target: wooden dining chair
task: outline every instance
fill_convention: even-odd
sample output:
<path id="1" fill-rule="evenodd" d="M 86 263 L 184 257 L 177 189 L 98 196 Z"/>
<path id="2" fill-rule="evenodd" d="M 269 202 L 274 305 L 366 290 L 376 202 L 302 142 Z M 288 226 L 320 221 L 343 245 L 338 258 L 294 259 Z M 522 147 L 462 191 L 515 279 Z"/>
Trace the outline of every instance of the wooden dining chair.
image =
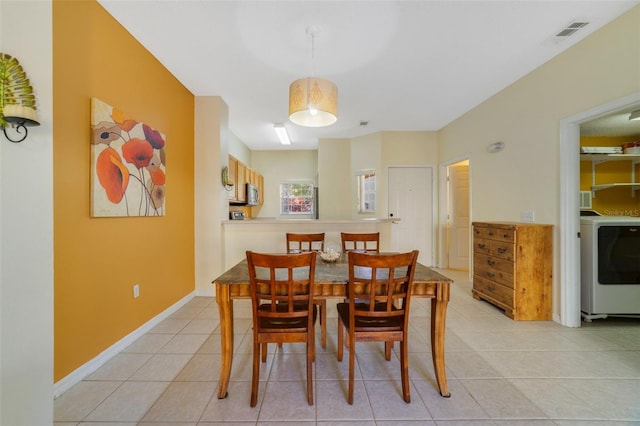
<path id="1" fill-rule="evenodd" d="M 311 252 L 295 254 L 266 254 L 247 251 L 246 255 L 249 274 L 253 316 L 253 364 L 250 405 L 253 408 L 257 403 L 261 356 L 261 349 L 266 352 L 266 343 L 281 343 L 302 342 L 306 343 L 307 366 L 307 399 L 309 405 L 313 405 L 312 365 L 315 357 L 315 344 L 314 324 L 317 313 L 311 294 L 314 285 L 316 258 L 316 254 Z M 263 355 L 262 360 L 267 359 Z"/>
<path id="2" fill-rule="evenodd" d="M 325 233 L 304 234 L 292 233 L 286 233 L 286 245 L 288 253 L 294 253 L 314 251 L 324 251 L 324 243 Z M 326 348 L 327 331 L 326 330 L 326 299 L 315 299 L 314 302 L 319 308 L 321 335 L 321 344 L 322 348 Z"/>
<path id="3" fill-rule="evenodd" d="M 396 341 L 400 341 L 400 363 L 403 400 L 410 404 L 410 388 L 408 372 L 408 333 L 410 298 L 412 284 L 418 256 L 418 250 L 405 253 L 385 254 L 349 252 L 349 268 L 348 301 L 337 305 L 338 317 L 338 342 L 337 359 L 342 362 L 344 343 L 348 343 L 349 357 L 349 372 L 348 403 L 353 404 L 354 375 L 356 342 L 385 342 L 385 357 L 388 362 L 391 358 L 392 343 Z M 347 333 L 347 341 L 344 342 L 344 329 Z"/>
<path id="4" fill-rule="evenodd" d="M 323 233 L 304 234 L 294 233 L 287 233 L 286 236 L 287 248 L 287 252 L 290 253 L 314 251 L 324 251 L 324 244 L 325 234 Z"/>
<path id="5" fill-rule="evenodd" d="M 356 250 L 370 252 L 379 252 L 380 243 L 379 242 L 379 232 L 373 233 L 346 233 L 342 232 L 341 235 L 343 253 Z"/>

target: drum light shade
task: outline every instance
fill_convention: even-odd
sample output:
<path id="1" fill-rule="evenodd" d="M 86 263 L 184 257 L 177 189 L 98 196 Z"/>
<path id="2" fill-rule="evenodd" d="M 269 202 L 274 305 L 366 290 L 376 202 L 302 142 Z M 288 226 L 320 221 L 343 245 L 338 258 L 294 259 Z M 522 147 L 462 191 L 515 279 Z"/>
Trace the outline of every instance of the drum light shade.
<path id="1" fill-rule="evenodd" d="M 290 85 L 289 94 L 289 118 L 295 124 L 307 127 L 324 127 L 334 124 L 337 120 L 337 86 L 329 80 L 315 77 L 307 77 L 295 81 Z"/>

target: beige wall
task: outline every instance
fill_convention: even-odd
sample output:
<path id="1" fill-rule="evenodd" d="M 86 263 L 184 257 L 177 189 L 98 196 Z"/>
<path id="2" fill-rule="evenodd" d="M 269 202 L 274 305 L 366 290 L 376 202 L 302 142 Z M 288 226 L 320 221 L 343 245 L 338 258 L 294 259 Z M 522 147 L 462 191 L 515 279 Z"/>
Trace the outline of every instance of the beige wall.
<path id="1" fill-rule="evenodd" d="M 310 181 L 317 185 L 318 167 L 318 152 L 314 150 L 300 150 L 298 151 L 252 151 L 250 167 L 263 175 L 264 181 L 264 198 L 265 202 L 262 206 L 252 208 L 252 216 L 257 217 L 263 217 L 287 219 L 291 219 L 291 216 L 281 216 L 279 210 L 279 186 L 282 181 Z M 313 218 L 313 215 L 305 216 L 295 216 L 295 219 Z"/>
<path id="2" fill-rule="evenodd" d="M 380 173 L 377 177 L 377 206 L 378 210 L 375 215 L 379 218 L 386 218 L 388 215 L 388 200 L 387 175 L 388 167 L 395 166 L 433 166 L 435 173 L 437 173 L 438 152 L 437 132 L 408 132 L 386 131 L 381 133 L 381 160 L 382 164 Z M 437 179 L 436 175 L 433 179 Z"/>
<path id="3" fill-rule="evenodd" d="M 195 97 L 195 174 L 194 178 L 195 186 L 195 232 L 194 236 L 195 254 L 195 293 L 199 296 L 213 296 L 215 292 L 211 281 L 223 272 L 224 254 L 220 221 L 227 219 L 228 205 L 227 199 L 228 195 L 221 183 L 221 170 L 228 165 L 228 156 L 231 134 L 228 129 L 228 107 L 220 97 Z"/>
<path id="4" fill-rule="evenodd" d="M 233 156 L 242 162 L 247 165 L 251 165 L 251 156 L 252 154 L 248 147 L 236 136 L 231 132 L 229 132 L 228 137 L 228 154 Z"/>
<path id="5" fill-rule="evenodd" d="M 559 241 L 560 230 L 560 170 L 563 165 L 559 164 L 560 120 L 636 92 L 640 91 L 640 6 L 631 11 L 595 33 L 451 123 L 439 132 L 439 162 L 443 163 L 469 153 L 472 178 L 472 220 L 502 220 L 519 221 L 521 211 L 535 211 L 535 222 L 555 224 L 554 299 L 554 314 L 559 312 L 560 285 L 558 278 L 561 265 Z M 491 154 L 486 151 L 488 144 L 503 141 L 507 147 L 502 152 Z"/>
<path id="6" fill-rule="evenodd" d="M 10 143 L 0 132 L 0 386 L 0 425 L 51 425 L 53 421 L 53 228 L 53 199 L 52 186 L 54 141 L 52 135 L 53 124 L 52 49 L 51 37 L 52 27 L 51 1 L 26 2 L 1 0 L 0 5 L 0 51 L 17 58 L 28 77 L 36 95 L 40 126 L 29 128 L 27 139 L 20 143 Z"/>
<path id="7" fill-rule="evenodd" d="M 348 180 L 351 193 L 350 206 L 351 215 L 350 218 L 355 220 L 376 217 L 381 217 L 379 209 L 373 213 L 358 213 L 358 187 L 356 175 L 366 170 L 374 170 L 376 173 L 376 209 L 379 205 L 379 201 L 378 197 L 385 191 L 386 186 L 383 186 L 382 171 L 382 133 L 376 133 L 351 139 L 351 154 L 350 175 Z"/>
<path id="8" fill-rule="evenodd" d="M 351 198 L 350 183 L 352 178 L 351 167 L 351 148 L 349 139 L 320 139 L 318 145 L 318 175 L 320 214 L 320 219 L 327 220 L 332 220 L 350 218 L 351 214 Z"/>
<path id="9" fill-rule="evenodd" d="M 268 179 L 284 180 L 293 179 L 298 175 L 309 174 L 317 167 L 317 181 L 320 193 L 320 220 L 379 218 L 387 218 L 387 181 L 386 173 L 389 166 L 437 165 L 437 132 L 389 132 L 376 133 L 352 139 L 323 139 L 318 142 L 318 151 L 293 151 L 284 157 L 282 151 L 253 151 L 251 165 L 265 175 L 265 184 L 274 188 L 278 185 Z M 375 213 L 357 213 L 357 186 L 356 175 L 360 170 L 376 170 L 376 195 L 377 209 Z M 271 198 L 265 193 L 266 204 L 259 210 L 258 217 L 277 217 L 276 206 L 272 206 Z M 291 171 L 281 167 L 278 156 L 290 163 L 299 163 L 305 171 Z M 317 152 L 316 164 L 307 163 L 315 160 L 308 152 Z"/>

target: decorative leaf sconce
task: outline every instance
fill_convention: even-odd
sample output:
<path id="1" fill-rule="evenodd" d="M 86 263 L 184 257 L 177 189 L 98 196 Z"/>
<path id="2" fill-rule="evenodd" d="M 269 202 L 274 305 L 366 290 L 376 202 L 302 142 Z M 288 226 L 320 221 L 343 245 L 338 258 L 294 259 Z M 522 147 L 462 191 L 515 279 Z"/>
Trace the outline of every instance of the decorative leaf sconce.
<path id="1" fill-rule="evenodd" d="M 229 171 L 228 167 L 225 166 L 222 170 L 222 175 L 221 177 L 222 183 L 226 190 L 229 191 L 233 188 L 234 184 L 234 183 L 229 177 Z"/>
<path id="2" fill-rule="evenodd" d="M 8 140 L 15 143 L 21 142 L 27 138 L 27 126 L 38 126 L 39 124 L 36 108 L 36 99 L 29 81 L 22 67 L 16 58 L 4 53 L 0 53 L 0 126 Z M 8 126 L 13 127 L 18 134 L 23 134 L 21 138 L 13 140 L 7 133 L 6 128 Z"/>

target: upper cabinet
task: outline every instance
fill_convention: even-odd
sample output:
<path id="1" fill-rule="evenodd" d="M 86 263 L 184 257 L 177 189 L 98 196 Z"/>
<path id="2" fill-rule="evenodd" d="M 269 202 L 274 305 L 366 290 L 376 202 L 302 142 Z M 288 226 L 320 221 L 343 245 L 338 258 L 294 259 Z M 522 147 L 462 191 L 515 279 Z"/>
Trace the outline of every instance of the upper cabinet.
<path id="1" fill-rule="evenodd" d="M 246 187 L 246 183 L 250 183 L 257 186 L 259 191 L 259 204 L 262 205 L 263 196 L 263 178 L 261 174 L 250 168 L 233 156 L 229 155 L 228 165 L 229 171 L 229 176 L 234 182 L 234 188 L 230 191 L 229 198 L 229 202 L 239 203 L 243 203 L 247 201 Z"/>

